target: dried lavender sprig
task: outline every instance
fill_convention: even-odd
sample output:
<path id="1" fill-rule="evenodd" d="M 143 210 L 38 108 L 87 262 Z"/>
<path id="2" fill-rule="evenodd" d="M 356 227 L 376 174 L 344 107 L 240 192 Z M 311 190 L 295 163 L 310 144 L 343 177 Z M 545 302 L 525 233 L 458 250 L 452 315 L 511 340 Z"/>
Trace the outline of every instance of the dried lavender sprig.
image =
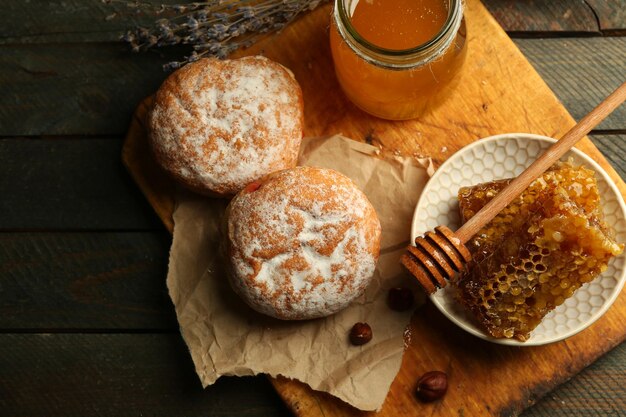
<path id="1" fill-rule="evenodd" d="M 156 47 L 184 44 L 193 46 L 193 52 L 183 60 L 166 64 L 164 69 L 174 69 L 203 57 L 210 56 L 224 58 L 232 52 L 240 48 L 249 46 L 258 40 L 264 34 L 281 30 L 303 12 L 313 10 L 322 2 L 327 0 L 215 0 L 185 4 L 165 5 L 157 5 L 143 1 L 101 0 L 105 3 L 121 4 L 137 13 L 144 13 L 155 17 L 155 23 L 150 27 L 137 27 L 127 32 L 122 38 L 129 43 L 133 51 L 143 51 Z"/>

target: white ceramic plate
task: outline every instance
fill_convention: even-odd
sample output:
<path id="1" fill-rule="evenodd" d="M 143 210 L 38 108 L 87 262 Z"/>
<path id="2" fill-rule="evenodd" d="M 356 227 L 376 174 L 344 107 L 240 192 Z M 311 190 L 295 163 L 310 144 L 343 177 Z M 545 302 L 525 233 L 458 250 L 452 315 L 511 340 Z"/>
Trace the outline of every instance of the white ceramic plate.
<path id="1" fill-rule="evenodd" d="M 427 184 L 417 204 L 412 222 L 411 241 L 442 223 L 455 231 L 460 225 L 458 210 L 457 193 L 460 187 L 489 181 L 517 176 L 556 140 L 542 136 L 529 134 L 516 133 L 492 136 L 475 142 L 463 148 L 447 160 L 436 172 Z M 607 271 L 590 283 L 583 286 L 563 304 L 548 314 L 525 343 L 514 339 L 496 339 L 485 334 L 475 323 L 474 319 L 453 299 L 451 285 L 437 292 L 430 298 L 441 312 L 463 329 L 483 339 L 499 344 L 523 346 L 541 345 L 561 340 L 580 332 L 601 317 L 616 299 L 626 280 L 626 251 L 610 262 Z M 583 164 L 596 172 L 606 222 L 615 229 L 617 240 L 622 243 L 626 242 L 626 205 L 616 186 L 602 168 L 589 157 L 576 148 L 565 154 L 564 159 L 572 157 L 575 163 Z"/>

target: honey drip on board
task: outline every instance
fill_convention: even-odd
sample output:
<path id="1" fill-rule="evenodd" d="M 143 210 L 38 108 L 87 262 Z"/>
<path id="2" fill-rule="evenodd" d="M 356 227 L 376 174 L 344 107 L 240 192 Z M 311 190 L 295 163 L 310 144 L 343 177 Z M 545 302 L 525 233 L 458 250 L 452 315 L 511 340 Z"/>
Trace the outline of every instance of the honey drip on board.
<path id="1" fill-rule="evenodd" d="M 359 0 L 351 18 L 352 25 L 365 40 L 379 47 L 396 50 L 413 48 L 425 43 L 434 37 L 442 28 L 447 18 L 448 12 L 447 3 L 437 0 Z"/>

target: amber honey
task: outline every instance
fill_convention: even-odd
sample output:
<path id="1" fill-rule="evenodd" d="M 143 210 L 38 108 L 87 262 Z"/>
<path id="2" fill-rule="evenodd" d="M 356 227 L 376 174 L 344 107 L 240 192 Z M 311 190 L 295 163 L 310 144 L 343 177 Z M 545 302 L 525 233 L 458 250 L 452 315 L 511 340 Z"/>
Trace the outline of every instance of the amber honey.
<path id="1" fill-rule="evenodd" d="M 436 107 L 449 93 L 458 79 L 458 74 L 465 57 L 465 29 L 462 17 L 462 0 L 336 0 L 330 37 L 336 74 L 343 89 L 352 102 L 365 111 L 382 118 L 398 120 L 415 118 Z"/>
<path id="2" fill-rule="evenodd" d="M 561 304 L 585 283 L 589 282 L 605 270 L 610 259 L 623 251 L 624 246 L 616 242 L 612 230 L 603 220 L 599 192 L 593 171 L 570 163 L 559 163 L 537 179 L 467 243 L 473 258 L 472 265 L 453 283 L 458 290 L 458 300 L 471 312 L 490 335 L 501 338 L 516 338 L 522 341 L 527 340 L 531 331 L 539 324 L 545 315 Z M 510 182 L 506 180 L 465 187 L 459 191 L 459 206 L 462 221 L 468 220 Z"/>
<path id="3" fill-rule="evenodd" d="M 427 42 L 435 36 L 442 28 L 447 18 L 448 12 L 448 3 L 441 0 L 361 0 L 356 5 L 351 20 L 353 27 L 364 39 L 373 44 L 380 47 L 393 50 L 409 49 Z"/>

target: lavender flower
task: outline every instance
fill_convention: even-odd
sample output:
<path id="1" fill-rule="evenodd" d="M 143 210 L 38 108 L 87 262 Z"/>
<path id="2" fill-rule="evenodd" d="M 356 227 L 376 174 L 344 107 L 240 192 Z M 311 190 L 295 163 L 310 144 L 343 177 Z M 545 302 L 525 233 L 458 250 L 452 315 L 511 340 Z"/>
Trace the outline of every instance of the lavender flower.
<path id="1" fill-rule="evenodd" d="M 127 32 L 121 39 L 130 44 L 132 51 L 145 51 L 154 47 L 184 44 L 193 46 L 193 52 L 182 61 L 169 63 L 163 67 L 167 70 L 176 69 L 189 62 L 193 62 L 203 57 L 213 57 L 224 58 L 237 49 L 249 46 L 255 42 L 264 34 L 280 30 L 293 21 L 301 13 L 315 9 L 320 3 L 327 0 L 214 0 L 175 5 L 156 5 L 141 1 L 101 0 L 105 3 L 122 4 L 135 13 L 145 13 L 155 17 L 155 24 L 149 28 L 137 27 Z M 119 16 L 116 11 L 110 16 Z"/>

